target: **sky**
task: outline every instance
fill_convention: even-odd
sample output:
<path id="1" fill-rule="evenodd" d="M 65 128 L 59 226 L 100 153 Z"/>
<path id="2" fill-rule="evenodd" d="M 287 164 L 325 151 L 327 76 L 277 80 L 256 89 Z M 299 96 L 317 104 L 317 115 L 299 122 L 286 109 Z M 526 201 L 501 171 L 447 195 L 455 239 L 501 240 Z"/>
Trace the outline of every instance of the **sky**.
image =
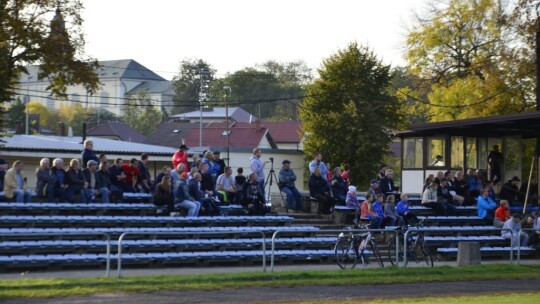
<path id="1" fill-rule="evenodd" d="M 406 26 L 410 23 L 414 11 L 421 11 L 425 0 L 287 0 L 141 0 L 83 0 L 85 8 L 83 14 L 86 37 L 85 54 L 100 60 L 133 59 L 167 79 L 171 79 L 178 74 L 179 64 L 183 59 L 202 59 L 212 65 L 220 76 L 270 60 L 285 62 L 303 60 L 313 71 L 320 67 L 323 60 L 354 41 L 372 48 L 376 55 L 386 64 L 403 65 L 403 44 Z"/>

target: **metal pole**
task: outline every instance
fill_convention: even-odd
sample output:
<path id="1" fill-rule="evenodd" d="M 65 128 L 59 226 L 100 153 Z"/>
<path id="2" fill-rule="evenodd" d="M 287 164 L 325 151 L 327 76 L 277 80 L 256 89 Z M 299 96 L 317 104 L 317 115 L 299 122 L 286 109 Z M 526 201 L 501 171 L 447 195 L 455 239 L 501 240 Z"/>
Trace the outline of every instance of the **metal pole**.
<path id="1" fill-rule="evenodd" d="M 223 88 L 225 91 L 225 101 L 226 121 L 226 129 L 227 149 L 227 166 L 230 166 L 230 142 L 229 138 L 230 134 L 229 117 L 228 110 L 228 102 L 230 97 L 232 93 L 232 90 L 230 86 L 226 86 Z"/>
<path id="2" fill-rule="evenodd" d="M 29 135 L 29 99 L 30 101 L 29 92 L 29 80 L 30 76 L 27 76 L 26 90 L 27 90 L 26 94 L 25 111 L 26 112 L 25 119 L 25 135 Z"/>
<path id="3" fill-rule="evenodd" d="M 531 180 L 534 166 L 535 158 L 533 155 L 532 160 L 531 167 L 529 176 L 528 180 L 527 191 L 526 193 L 524 205 L 522 213 L 524 214 L 526 213 L 526 209 L 528 200 L 531 183 Z"/>

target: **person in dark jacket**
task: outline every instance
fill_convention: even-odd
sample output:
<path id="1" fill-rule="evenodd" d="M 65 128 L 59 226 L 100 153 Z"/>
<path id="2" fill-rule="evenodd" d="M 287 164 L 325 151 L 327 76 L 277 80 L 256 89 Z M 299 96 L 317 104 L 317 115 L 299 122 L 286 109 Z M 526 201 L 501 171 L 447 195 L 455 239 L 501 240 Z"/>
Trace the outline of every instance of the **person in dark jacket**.
<path id="1" fill-rule="evenodd" d="M 287 206 L 288 210 L 301 211 L 302 207 L 301 195 L 295 185 L 296 178 L 297 178 L 294 172 L 290 167 L 291 162 L 288 160 L 284 160 L 282 163 L 282 168 L 279 172 L 279 186 L 280 190 L 286 194 Z"/>
<path id="2" fill-rule="evenodd" d="M 249 180 L 244 187 L 244 205 L 247 209 L 249 215 L 264 215 L 272 210 L 270 206 L 266 206 L 266 202 L 264 196 L 257 179 L 258 177 L 257 173 L 252 172 L 249 176 Z"/>
<path id="3" fill-rule="evenodd" d="M 89 160 L 87 166 L 87 168 L 83 169 L 82 172 L 84 176 L 86 181 L 88 182 L 88 186 L 86 190 L 87 196 L 87 201 L 95 201 L 97 197 L 101 196 L 102 200 L 102 203 L 110 203 L 110 190 L 104 185 L 102 185 L 102 181 L 98 178 L 97 171 L 97 167 L 98 163 L 93 160 Z"/>
<path id="4" fill-rule="evenodd" d="M 205 197 L 205 193 L 201 189 L 201 182 L 202 178 L 200 173 L 195 173 L 192 179 L 188 183 L 188 190 L 191 196 L 197 201 L 201 203 L 201 212 L 204 207 L 204 213 L 208 216 L 217 215 L 221 214 L 221 208 L 217 205 L 212 197 Z"/>
<path id="5" fill-rule="evenodd" d="M 93 160 L 97 162 L 99 162 L 99 160 L 96 154 L 93 150 L 93 141 L 88 139 L 84 141 L 84 149 L 81 154 L 82 166 L 82 168 L 86 168 L 87 164 L 89 160 Z"/>
<path id="6" fill-rule="evenodd" d="M 156 186 L 154 191 L 153 200 L 154 205 L 159 206 L 167 206 L 168 215 L 169 213 L 174 212 L 173 195 L 173 188 L 170 175 L 164 175 Z M 169 172 L 170 174 L 170 167 Z"/>
<path id="7" fill-rule="evenodd" d="M 70 166 L 66 173 L 66 182 L 68 185 L 67 191 L 67 196 L 70 201 L 76 195 L 80 195 L 80 203 L 85 203 L 88 201 L 86 193 L 86 189 L 88 188 L 88 183 L 85 179 L 83 174 L 80 168 L 79 159 L 72 159 L 70 162 Z"/>
<path id="8" fill-rule="evenodd" d="M 348 189 L 348 187 L 347 183 L 342 177 L 341 171 L 340 167 L 336 167 L 334 170 L 334 174 L 331 179 L 330 182 L 332 192 L 334 199 L 335 200 L 337 204 L 345 204 L 346 197 Z"/>
<path id="9" fill-rule="evenodd" d="M 57 198 L 59 202 L 68 202 L 67 190 L 69 186 L 67 183 L 66 172 L 63 168 L 63 160 L 59 158 L 53 159 L 53 166 L 51 170 L 53 175 L 56 177 L 56 181 L 54 185 L 54 194 L 55 198 Z"/>
<path id="10" fill-rule="evenodd" d="M 328 183 L 325 178 L 321 174 L 321 170 L 319 167 L 315 167 L 313 174 L 310 175 L 308 185 L 309 183 L 309 188 L 310 196 L 316 199 L 318 203 L 318 214 L 329 214 L 332 212 L 332 208 L 334 204 L 330 192 L 330 188 Z"/>
<path id="11" fill-rule="evenodd" d="M 521 180 L 516 176 L 514 176 L 514 177 L 503 185 L 501 190 L 499 194 L 500 198 L 500 199 L 504 199 L 508 201 L 511 205 L 515 205 L 519 203 L 523 203 L 520 199 L 519 184 Z"/>
<path id="12" fill-rule="evenodd" d="M 47 202 L 54 202 L 54 192 L 55 184 L 58 178 L 54 174 L 50 168 L 50 162 L 48 158 L 43 158 L 40 162 L 40 167 L 36 171 L 37 182 L 36 187 L 36 192 L 39 197 L 47 198 Z"/>
<path id="13" fill-rule="evenodd" d="M 393 176 L 394 172 L 390 169 L 387 169 L 385 173 L 385 177 L 380 180 L 379 185 L 381 191 L 385 197 L 390 194 L 396 194 L 399 189 L 394 185 Z"/>
<path id="14" fill-rule="evenodd" d="M 188 176 L 186 172 L 183 172 L 177 184 L 175 185 L 173 197 L 174 197 L 174 208 L 184 208 L 188 209 L 187 217 L 195 217 L 199 216 L 199 212 L 201 207 L 201 203 L 197 201 L 190 195 L 187 182 Z"/>

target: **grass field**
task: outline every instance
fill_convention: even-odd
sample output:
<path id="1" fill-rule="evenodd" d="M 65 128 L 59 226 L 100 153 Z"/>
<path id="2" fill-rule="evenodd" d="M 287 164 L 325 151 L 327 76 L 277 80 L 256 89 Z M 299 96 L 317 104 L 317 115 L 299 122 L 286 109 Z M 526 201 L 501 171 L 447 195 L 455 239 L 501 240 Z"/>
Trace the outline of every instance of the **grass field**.
<path id="1" fill-rule="evenodd" d="M 504 279 L 535 279 L 540 278 L 540 265 L 500 265 L 496 264 L 479 266 L 461 267 L 409 268 L 405 269 L 392 267 L 381 269 L 368 269 L 345 271 L 340 270 L 330 271 L 297 271 L 270 273 L 258 272 L 221 274 L 154 276 L 115 278 L 54 279 L 30 279 L 26 278 L 0 281 L 0 298 L 25 297 L 44 297 L 97 294 L 102 293 L 132 293 L 166 291 L 197 290 L 213 290 L 230 288 L 267 287 L 286 287 L 320 285 L 344 285 L 434 282 L 466 281 L 481 280 L 499 280 L 504 273 Z M 498 303 L 490 300 L 489 303 Z"/>

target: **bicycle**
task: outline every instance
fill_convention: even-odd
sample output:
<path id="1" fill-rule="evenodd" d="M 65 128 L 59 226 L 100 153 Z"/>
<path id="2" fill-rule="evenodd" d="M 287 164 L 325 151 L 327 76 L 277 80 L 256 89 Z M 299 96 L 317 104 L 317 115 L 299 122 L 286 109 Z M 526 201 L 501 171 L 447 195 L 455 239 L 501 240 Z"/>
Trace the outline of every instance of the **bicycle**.
<path id="1" fill-rule="evenodd" d="M 428 266 L 433 267 L 433 259 L 428 245 L 425 239 L 425 232 L 414 232 L 408 234 L 407 243 L 407 261 L 405 264 L 403 252 L 404 245 L 402 245 L 397 253 L 399 263 L 404 263 L 403 267 L 407 266 L 408 261 L 414 260 L 417 263 L 424 261 Z M 395 238 L 393 238 L 388 241 L 388 255 L 390 262 L 393 266 L 396 266 L 396 247 Z M 427 220 L 428 217 L 424 217 L 420 222 L 413 226 L 404 226 L 398 227 L 396 237 L 400 237 L 404 235 L 406 231 L 410 229 L 410 227 L 418 228 L 422 228 Z"/>
<path id="2" fill-rule="evenodd" d="M 354 234 L 352 227 L 347 227 L 348 233 L 341 232 L 338 237 L 334 250 L 337 264 L 342 269 L 354 269 L 359 259 L 363 265 L 366 266 L 368 262 L 367 257 L 369 252 L 365 249 L 369 246 L 372 254 L 375 258 L 380 267 L 384 267 L 383 261 L 382 259 L 376 243 L 369 229 L 366 233 Z M 370 225 L 360 225 L 358 229 L 368 229 Z"/>

